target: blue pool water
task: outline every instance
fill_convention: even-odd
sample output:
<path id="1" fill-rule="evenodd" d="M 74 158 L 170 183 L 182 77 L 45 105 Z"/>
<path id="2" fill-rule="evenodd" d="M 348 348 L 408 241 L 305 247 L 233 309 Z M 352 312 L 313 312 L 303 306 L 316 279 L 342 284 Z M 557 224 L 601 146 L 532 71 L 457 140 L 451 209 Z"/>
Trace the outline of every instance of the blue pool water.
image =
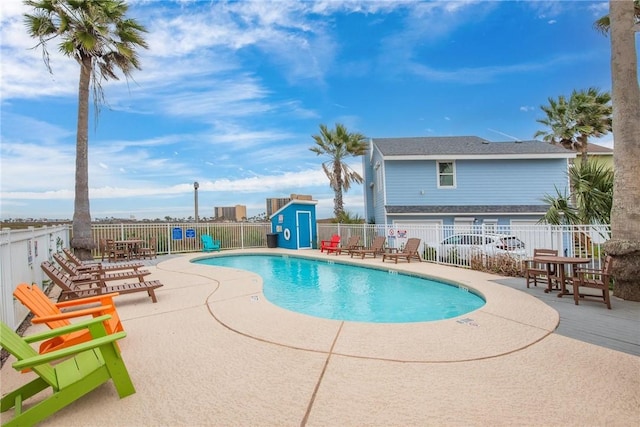
<path id="1" fill-rule="evenodd" d="M 262 255 L 234 255 L 230 256 L 220 256 L 194 261 L 201 264 L 234 268 L 254 272 L 262 277 L 264 283 L 263 294 L 272 303 L 286 309 L 317 317 L 341 320 L 383 323 L 398 323 L 432 321 L 455 317 L 474 310 L 484 305 L 485 301 L 478 295 L 455 286 L 431 280 L 387 271 L 342 264 L 329 261 L 317 261 L 294 257 Z"/>

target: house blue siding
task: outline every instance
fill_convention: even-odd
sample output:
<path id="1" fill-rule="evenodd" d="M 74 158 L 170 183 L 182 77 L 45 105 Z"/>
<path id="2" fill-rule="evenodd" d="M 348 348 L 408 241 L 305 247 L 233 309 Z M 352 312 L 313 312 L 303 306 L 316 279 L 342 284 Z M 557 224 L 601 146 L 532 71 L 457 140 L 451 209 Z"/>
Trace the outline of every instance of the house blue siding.
<path id="1" fill-rule="evenodd" d="M 386 205 L 450 205 L 454 206 L 483 205 L 540 205 L 542 197 L 546 194 L 554 195 L 556 186 L 561 192 L 567 188 L 567 159 L 561 159 L 455 160 L 456 188 L 447 189 L 437 188 L 437 165 L 435 160 L 425 161 L 415 160 L 393 161 L 387 160 L 383 166 L 386 179 Z"/>
<path id="2" fill-rule="evenodd" d="M 379 186 L 378 177 L 378 173 L 384 173 L 383 162 L 379 152 L 374 151 L 373 156 L 369 157 L 369 151 L 363 158 L 363 171 L 365 199 L 365 220 L 370 221 L 372 220 L 377 223 L 383 223 L 385 214 L 384 183 Z M 380 169 L 375 168 L 376 163 L 380 163 Z M 384 178 L 380 181 L 384 182 Z"/>
<path id="3" fill-rule="evenodd" d="M 367 189 L 364 194 L 367 220 L 373 219 L 379 224 L 397 221 L 442 221 L 443 225 L 470 223 L 504 226 L 510 224 L 512 220 L 538 221 L 546 210 L 545 195 L 556 195 L 556 190 L 569 193 L 567 172 L 569 161 L 575 158 L 575 152 L 542 141 L 492 142 L 473 136 L 451 137 L 413 137 L 372 139 L 362 163 Z M 450 188 L 438 188 L 438 160 L 455 162 L 455 185 Z M 376 172 L 376 164 L 381 165 Z"/>
<path id="4" fill-rule="evenodd" d="M 384 165 L 384 172 L 386 180 L 386 205 L 426 205 L 430 204 L 429 199 L 436 187 L 435 169 L 436 167 L 435 161 L 386 161 Z M 424 190 L 424 195 L 420 194 Z"/>

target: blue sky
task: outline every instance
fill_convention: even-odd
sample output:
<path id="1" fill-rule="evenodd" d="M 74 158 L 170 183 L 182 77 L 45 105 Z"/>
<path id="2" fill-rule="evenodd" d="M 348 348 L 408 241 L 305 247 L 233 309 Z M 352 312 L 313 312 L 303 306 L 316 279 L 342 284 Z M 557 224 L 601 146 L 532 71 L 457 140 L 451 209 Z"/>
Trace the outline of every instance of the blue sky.
<path id="1" fill-rule="evenodd" d="M 199 181 L 199 216 L 211 217 L 215 206 L 247 205 L 248 217 L 263 213 L 267 197 L 288 197 L 291 193 L 310 194 L 318 201 L 318 217 L 332 217 L 333 195 L 321 167 L 322 158 L 309 151 L 320 124 L 344 123 L 350 131 L 374 137 L 475 135 L 495 142 L 530 138 L 542 127 L 536 122 L 548 98 L 590 87 L 611 90 L 609 39 L 592 29 L 593 21 L 608 12 L 608 2 L 574 1 L 303 1 L 240 1 L 230 2 L 129 0 L 129 16 L 146 25 L 150 49 L 140 51 L 142 70 L 134 72 L 134 79 L 104 83 L 107 105 L 103 106 L 98 122 L 89 124 L 89 181 L 92 218 L 186 218 L 194 215 L 193 181 Z M 28 9 L 18 0 L 3 0 L 1 8 L 1 218 L 71 218 L 73 214 L 78 67 L 74 60 L 58 55 L 56 44 L 50 46 L 52 74 L 48 73 L 33 39 L 28 37 L 21 17 Z M 357 184 L 345 196 L 345 210 L 363 216 L 363 186 Z M 609 135 L 596 142 L 612 147 L 613 136 Z M 361 158 L 349 162 L 361 171 Z"/>

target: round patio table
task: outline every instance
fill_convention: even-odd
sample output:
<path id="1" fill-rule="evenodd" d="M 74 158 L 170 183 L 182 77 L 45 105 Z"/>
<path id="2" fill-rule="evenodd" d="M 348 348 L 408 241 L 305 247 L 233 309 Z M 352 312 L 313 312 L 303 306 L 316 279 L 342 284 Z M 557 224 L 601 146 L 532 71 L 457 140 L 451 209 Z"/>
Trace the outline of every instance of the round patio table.
<path id="1" fill-rule="evenodd" d="M 571 265 L 571 277 L 575 276 L 575 272 L 578 266 L 582 264 L 588 264 L 591 260 L 591 258 L 557 256 L 556 256 L 543 255 L 545 256 L 537 256 L 532 259 L 536 262 L 547 264 L 547 289 L 543 292 L 548 293 L 552 291 L 552 278 L 554 277 L 551 273 L 551 265 L 556 265 L 557 279 L 560 283 L 560 293 L 556 296 L 561 297 L 564 295 L 574 295 L 566 291 L 566 282 L 567 278 L 565 270 L 565 265 Z M 574 297 L 578 297 L 575 294 Z"/>

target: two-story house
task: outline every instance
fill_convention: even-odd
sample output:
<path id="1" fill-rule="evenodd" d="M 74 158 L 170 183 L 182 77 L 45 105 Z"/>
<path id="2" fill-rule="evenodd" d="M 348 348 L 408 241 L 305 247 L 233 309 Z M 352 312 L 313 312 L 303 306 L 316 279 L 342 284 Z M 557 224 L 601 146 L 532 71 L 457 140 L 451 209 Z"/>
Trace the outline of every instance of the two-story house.
<path id="1" fill-rule="evenodd" d="M 567 171 L 570 160 L 575 159 L 576 153 L 562 147 L 539 141 L 505 142 L 491 142 L 475 136 L 453 137 L 375 138 L 370 140 L 367 152 L 363 157 L 365 219 L 380 224 L 390 225 L 431 224 L 466 226 L 483 224 L 489 226 L 536 223 L 549 208 L 542 200 L 545 195 L 557 195 L 556 188 L 561 192 L 569 192 Z"/>

